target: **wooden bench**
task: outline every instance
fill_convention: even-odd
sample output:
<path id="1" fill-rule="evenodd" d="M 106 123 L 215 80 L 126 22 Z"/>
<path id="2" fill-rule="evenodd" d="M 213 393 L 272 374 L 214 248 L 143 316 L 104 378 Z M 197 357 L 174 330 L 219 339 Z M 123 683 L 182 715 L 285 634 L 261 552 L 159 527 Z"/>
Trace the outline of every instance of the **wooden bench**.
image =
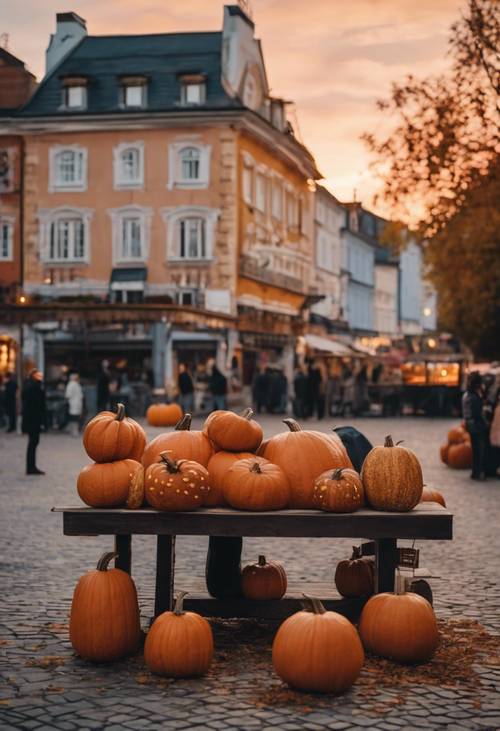
<path id="1" fill-rule="evenodd" d="M 115 566 L 131 573 L 131 535 L 157 535 L 155 603 L 155 616 L 172 607 L 174 584 L 175 556 L 175 535 L 190 535 L 301 538 L 368 538 L 375 542 L 375 592 L 392 591 L 394 587 L 395 571 L 398 562 L 397 539 L 452 540 L 452 514 L 437 503 L 426 502 L 407 513 L 394 513 L 363 510 L 350 514 L 337 514 L 315 511 L 288 510 L 256 513 L 221 508 L 203 509 L 191 512 L 169 513 L 146 509 L 132 511 L 123 509 L 53 508 L 54 512 L 62 512 L 64 535 L 114 535 L 117 555 Z M 264 602 L 252 601 L 242 598 L 218 600 L 205 595 L 198 586 L 193 594 L 186 598 L 185 607 L 207 616 L 232 617 L 257 617 L 280 618 L 300 609 L 300 591 L 307 590 L 325 601 L 326 607 L 352 617 L 358 613 L 363 601 L 335 598 L 332 591 L 325 597 L 325 585 L 316 588 L 308 586 L 290 590 L 282 600 Z"/>

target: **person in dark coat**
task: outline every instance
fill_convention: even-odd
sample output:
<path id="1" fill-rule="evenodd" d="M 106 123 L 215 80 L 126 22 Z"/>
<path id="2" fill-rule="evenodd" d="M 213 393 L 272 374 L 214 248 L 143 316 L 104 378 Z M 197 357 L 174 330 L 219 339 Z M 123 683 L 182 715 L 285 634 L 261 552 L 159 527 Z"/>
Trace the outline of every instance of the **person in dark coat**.
<path id="1" fill-rule="evenodd" d="M 484 417 L 483 408 L 482 379 L 480 373 L 476 371 L 469 374 L 467 384 L 467 388 L 462 399 L 462 408 L 466 429 L 470 435 L 471 439 L 472 453 L 472 466 L 471 479 L 478 480 L 484 480 L 486 467 L 486 453 L 488 438 L 489 425 Z"/>
<path id="2" fill-rule="evenodd" d="M 254 379 L 253 386 L 253 398 L 257 413 L 261 413 L 263 410 L 268 408 L 269 402 L 270 376 L 268 370 L 261 366 L 258 371 Z"/>
<path id="3" fill-rule="evenodd" d="M 179 367 L 178 381 L 179 399 L 179 403 L 184 413 L 193 413 L 195 404 L 194 401 L 194 382 L 186 364 L 181 363 Z"/>
<path id="4" fill-rule="evenodd" d="M 16 395 L 18 388 L 16 379 L 13 373 L 9 372 L 6 375 L 6 379 L 4 391 L 4 400 L 5 410 L 8 420 L 8 425 L 7 432 L 11 433 L 16 430 Z"/>
<path id="5" fill-rule="evenodd" d="M 307 378 L 304 372 L 301 368 L 297 368 L 294 380 L 294 394 L 293 409 L 294 415 L 298 418 L 306 418 L 306 406 L 308 394 L 308 383 Z"/>
<path id="6" fill-rule="evenodd" d="M 109 369 L 109 360 L 102 360 L 101 367 L 97 379 L 97 408 L 98 412 L 105 410 L 109 410 L 110 406 L 110 389 L 111 375 Z"/>
<path id="7" fill-rule="evenodd" d="M 217 366 L 213 363 L 210 376 L 209 378 L 208 387 L 213 399 L 213 408 L 216 410 L 225 410 L 226 408 L 227 380 L 223 373 L 219 370 Z"/>
<path id="8" fill-rule="evenodd" d="M 43 475 L 45 473 L 37 468 L 36 463 L 36 449 L 38 445 L 40 437 L 40 432 L 45 428 L 46 420 L 46 405 L 45 392 L 43 386 L 43 375 L 38 369 L 33 369 L 24 385 L 22 395 L 22 432 L 28 435 L 28 441 L 26 459 L 26 474 L 31 475 Z"/>

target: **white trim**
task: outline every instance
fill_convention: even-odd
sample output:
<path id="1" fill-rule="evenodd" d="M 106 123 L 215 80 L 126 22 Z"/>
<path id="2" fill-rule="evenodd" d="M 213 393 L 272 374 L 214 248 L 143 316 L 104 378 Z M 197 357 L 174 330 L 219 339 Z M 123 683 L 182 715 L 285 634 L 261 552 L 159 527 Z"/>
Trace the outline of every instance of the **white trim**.
<path id="1" fill-rule="evenodd" d="M 153 208 L 136 205 L 130 205 L 112 209 L 107 209 L 107 213 L 110 215 L 112 223 L 112 240 L 113 266 L 118 266 L 124 264 L 146 263 L 149 255 L 150 233 L 151 221 L 153 214 Z M 137 257 L 123 257 L 121 253 L 122 249 L 122 224 L 123 218 L 138 218 L 141 229 L 141 256 Z"/>
<path id="2" fill-rule="evenodd" d="M 15 227 L 15 216 L 5 215 L 0 215 L 0 244 L 3 236 L 1 229 L 5 226 L 7 229 L 7 255 L 5 256 L 2 255 L 2 251 L 0 248 L 0 262 L 4 262 L 13 261 L 14 256 L 13 255 L 14 225 Z"/>
<path id="3" fill-rule="evenodd" d="M 145 291 L 145 281 L 115 281 L 117 282 L 112 282 L 110 287 L 111 291 Z"/>
<path id="4" fill-rule="evenodd" d="M 168 150 L 168 181 L 167 186 L 168 190 L 179 189 L 203 189 L 208 187 L 210 180 L 211 145 L 199 143 L 187 138 L 185 141 L 170 143 Z M 192 148 L 198 150 L 200 155 L 199 166 L 199 175 L 198 179 L 192 180 L 183 180 L 182 175 L 181 152 L 186 148 Z"/>
<path id="5" fill-rule="evenodd" d="M 37 215 L 39 223 L 39 245 L 40 259 L 44 264 L 55 266 L 68 264 L 75 265 L 81 265 L 88 264 L 90 260 L 90 227 L 92 216 L 95 210 L 88 208 L 82 208 L 71 206 L 61 206 L 53 209 L 39 209 Z M 50 259 L 50 247 L 51 225 L 67 218 L 81 218 L 83 223 L 84 243 L 84 256 L 80 258 L 54 259 Z"/>
<path id="6" fill-rule="evenodd" d="M 166 225 L 166 259 L 170 261 L 189 262 L 205 262 L 213 259 L 215 236 L 215 227 L 221 210 L 204 206 L 180 206 L 178 207 L 169 207 L 161 209 L 162 218 Z M 179 237 L 178 232 L 178 225 L 182 219 L 191 217 L 202 218 L 205 222 L 205 258 L 198 258 L 180 257 L 178 250 Z"/>
<path id="7" fill-rule="evenodd" d="M 130 189 L 143 189 L 144 185 L 144 141 L 141 140 L 132 142 L 124 142 L 120 143 L 113 148 L 113 184 L 115 190 Z M 130 149 L 138 150 L 138 170 L 139 174 L 137 180 L 129 181 L 122 178 L 123 171 L 122 166 L 122 161 L 121 157 L 124 152 Z"/>
<path id="8" fill-rule="evenodd" d="M 87 190 L 87 168 L 88 152 L 87 148 L 77 144 L 69 145 L 54 145 L 49 150 L 49 179 L 48 192 L 82 192 Z M 58 179 L 57 156 L 66 151 L 81 154 L 81 179 L 74 182 L 67 183 Z"/>

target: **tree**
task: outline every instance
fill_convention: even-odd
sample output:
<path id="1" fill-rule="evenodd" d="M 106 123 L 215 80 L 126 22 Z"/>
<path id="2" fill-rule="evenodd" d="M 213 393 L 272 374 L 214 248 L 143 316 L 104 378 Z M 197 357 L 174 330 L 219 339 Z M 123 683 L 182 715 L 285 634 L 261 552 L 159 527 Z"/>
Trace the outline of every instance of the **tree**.
<path id="1" fill-rule="evenodd" d="M 449 47 L 451 63 L 448 73 L 420 80 L 412 76 L 392 86 L 390 98 L 378 102 L 379 109 L 395 118 L 395 127 L 387 138 L 379 139 L 367 133 L 363 138 L 374 156 L 373 168 L 382 181 L 378 202 L 384 203 L 391 216 L 414 228 L 422 245 L 429 278 L 438 291 L 440 325 L 461 337 L 477 357 L 500 358 L 500 105 L 500 4 L 495 0 L 468 0 L 466 11 L 451 28 Z"/>

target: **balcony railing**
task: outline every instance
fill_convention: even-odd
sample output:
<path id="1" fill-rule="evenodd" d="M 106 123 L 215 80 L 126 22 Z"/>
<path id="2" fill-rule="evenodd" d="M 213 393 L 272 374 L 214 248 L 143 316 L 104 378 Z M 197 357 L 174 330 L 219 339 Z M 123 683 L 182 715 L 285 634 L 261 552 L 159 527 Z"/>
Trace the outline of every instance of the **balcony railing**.
<path id="1" fill-rule="evenodd" d="M 277 287 L 301 294 L 311 294 L 311 289 L 305 276 L 304 281 L 299 278 L 284 273 L 264 265 L 256 258 L 243 255 L 240 258 L 240 275 L 261 282 Z"/>

